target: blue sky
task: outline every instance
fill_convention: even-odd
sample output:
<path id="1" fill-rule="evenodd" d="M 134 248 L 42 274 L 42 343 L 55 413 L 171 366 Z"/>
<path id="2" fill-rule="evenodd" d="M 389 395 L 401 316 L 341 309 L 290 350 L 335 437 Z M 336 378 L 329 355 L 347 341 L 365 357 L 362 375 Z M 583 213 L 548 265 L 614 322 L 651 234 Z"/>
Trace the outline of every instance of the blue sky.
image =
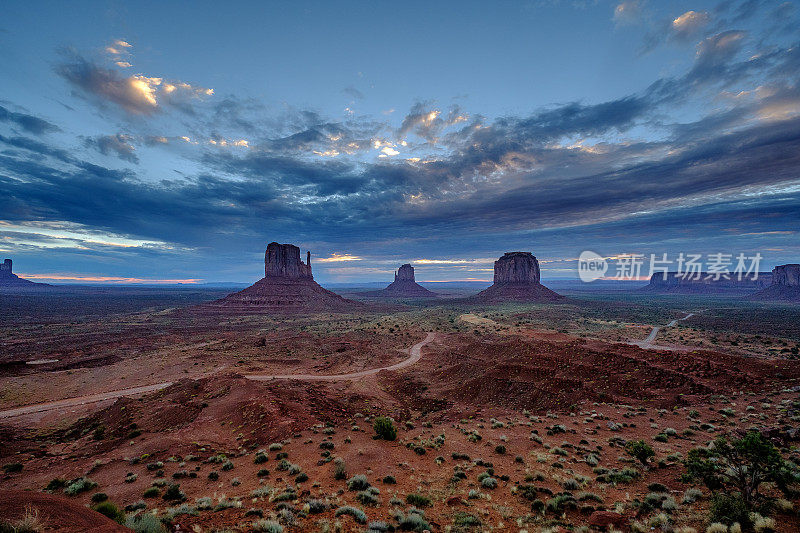
<path id="1" fill-rule="evenodd" d="M 762 253 L 762 269 L 800 260 L 800 19 L 796 2 L 738 2 L 460 2 L 350 3 L 332 2 L 254 3 L 169 2 L 47 3 L 5 2 L 0 36 L 0 254 L 15 259 L 15 270 L 36 279 L 68 281 L 121 280 L 251 281 L 260 276 L 264 248 L 269 241 L 291 242 L 312 251 L 315 277 L 322 282 L 389 280 L 397 264 L 412 261 L 421 280 L 491 279 L 491 262 L 506 250 L 531 250 L 542 261 L 544 277 L 575 277 L 575 258 L 587 248 L 608 257 L 626 253 Z"/>

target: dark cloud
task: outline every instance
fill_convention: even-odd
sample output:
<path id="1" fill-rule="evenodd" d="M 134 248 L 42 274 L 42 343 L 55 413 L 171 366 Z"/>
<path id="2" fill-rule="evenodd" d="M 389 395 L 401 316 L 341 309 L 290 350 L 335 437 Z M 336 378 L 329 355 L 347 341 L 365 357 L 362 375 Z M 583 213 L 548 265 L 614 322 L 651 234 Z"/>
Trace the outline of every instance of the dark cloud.
<path id="1" fill-rule="evenodd" d="M 135 147 L 133 144 L 133 137 L 125 134 L 118 134 L 114 135 L 103 135 L 85 139 L 85 145 L 94 148 L 104 155 L 113 155 L 123 160 L 131 163 L 138 164 L 139 160 L 135 152 Z"/>
<path id="2" fill-rule="evenodd" d="M 41 135 L 48 133 L 61 131 L 59 127 L 41 118 L 31 115 L 23 113 L 11 111 L 0 105 L 0 122 L 8 122 L 17 126 L 30 133 Z"/>

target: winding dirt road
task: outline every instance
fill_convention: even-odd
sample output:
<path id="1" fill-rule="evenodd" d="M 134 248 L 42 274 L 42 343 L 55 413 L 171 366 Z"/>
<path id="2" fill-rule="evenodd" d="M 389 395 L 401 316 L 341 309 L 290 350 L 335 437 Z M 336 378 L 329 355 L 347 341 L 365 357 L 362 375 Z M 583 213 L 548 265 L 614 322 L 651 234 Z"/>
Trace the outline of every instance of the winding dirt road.
<path id="1" fill-rule="evenodd" d="M 657 335 L 662 328 L 661 326 L 654 326 L 649 335 L 643 340 L 629 342 L 629 344 L 633 344 L 645 349 L 651 348 L 660 349 L 668 349 L 671 347 L 655 346 L 653 343 Z M 676 325 L 678 321 L 687 320 L 696 314 L 694 313 L 688 313 L 684 317 L 673 320 L 663 327 L 664 328 L 672 327 Z"/>
<path id="2" fill-rule="evenodd" d="M 65 409 L 122 397 L 135 396 L 157 391 L 170 386 L 174 382 L 164 382 L 156 384 L 130 388 L 36 404 L 0 411 L 0 419 L 9 418 L 61 409 Z M 397 370 L 414 364 L 420 360 L 422 347 L 432 341 L 435 337 L 435 333 L 428 333 L 425 339 L 410 348 L 410 357 L 396 364 L 390 366 L 345 374 L 331 375 L 298 374 L 288 375 L 247 375 L 245 378 L 256 381 L 267 381 L 279 379 L 314 381 L 354 380 L 373 375 L 383 370 Z"/>
<path id="3" fill-rule="evenodd" d="M 412 346 L 410 350 L 410 357 L 396 364 L 390 366 L 356 372 L 352 373 L 332 375 L 300 374 L 278 375 L 250 375 L 244 376 L 248 379 L 256 381 L 267 381 L 285 379 L 291 380 L 318 381 L 353 380 L 373 375 L 384 370 L 398 370 L 416 363 L 421 359 L 421 348 L 430 342 L 435 338 L 435 334 L 431 332 L 427 334 L 426 338 L 420 342 Z"/>

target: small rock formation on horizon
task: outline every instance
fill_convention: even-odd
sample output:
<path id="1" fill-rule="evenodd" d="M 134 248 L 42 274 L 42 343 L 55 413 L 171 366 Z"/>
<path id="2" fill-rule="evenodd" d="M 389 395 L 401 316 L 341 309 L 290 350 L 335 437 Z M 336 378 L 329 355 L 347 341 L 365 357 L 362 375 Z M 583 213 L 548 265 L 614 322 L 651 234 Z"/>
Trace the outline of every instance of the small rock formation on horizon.
<path id="1" fill-rule="evenodd" d="M 769 272 L 759 272 L 754 280 L 752 274 L 744 276 L 740 280 L 736 274 L 728 274 L 729 279 L 722 277 L 715 279 L 715 275 L 704 272 L 694 273 L 684 276 L 678 276 L 678 272 L 668 272 L 665 280 L 662 272 L 652 274 L 648 285 L 639 289 L 645 292 L 687 294 L 721 294 L 740 295 L 754 292 L 769 286 L 772 281 L 773 274 Z"/>
<path id="2" fill-rule="evenodd" d="M 773 269 L 771 279 L 772 283 L 767 287 L 751 296 L 750 299 L 762 301 L 773 301 L 800 302 L 800 264 L 787 264 L 778 266 Z"/>
<path id="3" fill-rule="evenodd" d="M 382 290 L 362 293 L 363 296 L 398 298 L 404 298 L 437 297 L 435 293 L 423 287 L 415 282 L 414 267 L 410 264 L 402 264 L 395 273 L 394 281 Z"/>
<path id="4" fill-rule="evenodd" d="M 348 300 L 322 287 L 313 280 L 310 250 L 307 254 L 306 264 L 302 262 L 299 248 L 291 244 L 280 244 L 272 241 L 267 247 L 265 254 L 265 276 L 253 285 L 241 291 L 229 295 L 209 305 L 215 307 L 256 311 L 290 312 L 295 311 L 344 311 L 362 304 Z"/>
<path id="5" fill-rule="evenodd" d="M 0 287 L 19 288 L 48 287 L 49 284 L 37 283 L 21 278 L 13 273 L 13 265 L 12 260 L 7 258 L 0 266 Z"/>
<path id="6" fill-rule="evenodd" d="M 540 269 L 537 258 L 530 252 L 507 252 L 494 263 L 494 281 L 493 285 L 470 298 L 486 302 L 497 303 L 508 301 L 553 301 L 565 298 L 540 284 Z"/>

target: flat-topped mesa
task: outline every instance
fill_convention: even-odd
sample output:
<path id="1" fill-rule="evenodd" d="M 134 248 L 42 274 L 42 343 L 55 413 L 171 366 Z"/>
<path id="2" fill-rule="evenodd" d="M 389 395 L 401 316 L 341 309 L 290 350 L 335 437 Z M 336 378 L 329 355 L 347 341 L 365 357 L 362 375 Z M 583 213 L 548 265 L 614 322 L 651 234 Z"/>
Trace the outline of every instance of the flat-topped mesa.
<path id="1" fill-rule="evenodd" d="M 787 264 L 774 267 L 772 273 L 772 284 L 751 296 L 750 299 L 761 301 L 780 301 L 785 302 L 800 303 L 800 264 Z"/>
<path id="2" fill-rule="evenodd" d="M 398 269 L 395 274 L 395 281 L 407 280 L 408 281 L 415 282 L 414 269 L 410 264 L 403 264 Z"/>
<path id="3" fill-rule="evenodd" d="M 648 285 L 639 289 L 644 292 L 663 293 L 704 294 L 724 294 L 735 295 L 751 293 L 768 287 L 772 282 L 773 274 L 769 272 L 761 272 L 739 275 L 731 272 L 724 275 L 705 272 L 680 273 L 676 272 L 657 272 L 652 274 Z"/>
<path id="4" fill-rule="evenodd" d="M 536 284 L 540 283 L 540 270 L 538 262 L 531 252 L 507 252 L 499 259 L 494 264 L 494 284 Z"/>
<path id="5" fill-rule="evenodd" d="M 280 244 L 276 242 L 272 242 L 268 246 L 265 253 L 265 278 L 273 278 L 277 277 L 291 279 L 302 279 L 313 280 L 312 272 L 310 262 L 310 250 L 307 254 L 307 262 L 303 263 L 300 258 L 300 248 L 291 244 Z"/>
<path id="6" fill-rule="evenodd" d="M 555 301 L 565 298 L 540 283 L 540 269 L 538 261 L 531 252 L 507 252 L 494 263 L 494 284 L 469 299 L 490 303 L 501 303 L 509 301 Z"/>
<path id="7" fill-rule="evenodd" d="M 777 266 L 773 269 L 773 274 L 772 283 L 775 285 L 781 285 L 791 287 L 800 287 L 800 264 L 788 264 Z"/>

